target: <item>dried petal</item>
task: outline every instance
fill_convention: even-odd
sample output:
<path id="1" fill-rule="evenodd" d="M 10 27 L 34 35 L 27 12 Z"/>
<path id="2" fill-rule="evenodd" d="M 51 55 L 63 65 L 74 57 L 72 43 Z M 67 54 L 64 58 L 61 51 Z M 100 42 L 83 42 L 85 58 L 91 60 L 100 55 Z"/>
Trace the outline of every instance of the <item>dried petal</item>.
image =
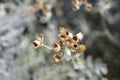
<path id="1" fill-rule="evenodd" d="M 76 34 L 76 35 L 80 41 L 83 37 L 83 33 L 79 32 L 81 33 Z"/>
<path id="2" fill-rule="evenodd" d="M 64 50 L 67 55 L 70 56 L 71 56 L 71 50 L 67 47 L 65 47 L 65 50 Z"/>

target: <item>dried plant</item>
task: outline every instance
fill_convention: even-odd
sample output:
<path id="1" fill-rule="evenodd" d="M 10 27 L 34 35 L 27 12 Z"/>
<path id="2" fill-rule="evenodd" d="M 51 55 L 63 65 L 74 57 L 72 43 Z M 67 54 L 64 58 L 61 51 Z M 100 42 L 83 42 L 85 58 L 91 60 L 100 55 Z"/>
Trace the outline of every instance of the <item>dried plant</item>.
<path id="1" fill-rule="evenodd" d="M 43 39 L 44 41 L 44 37 L 43 34 L 37 34 L 36 36 L 37 40 L 35 40 L 32 42 L 32 46 L 35 48 L 39 48 L 40 46 L 42 47 L 46 47 L 46 48 L 51 50 L 54 54 L 54 57 L 53 57 L 55 61 L 55 62 L 59 62 L 64 59 L 67 61 L 70 61 L 76 59 L 74 58 L 79 58 L 80 55 L 83 54 L 86 49 L 86 45 L 82 44 L 78 44 L 78 41 L 81 40 L 82 40 L 83 36 L 83 34 L 81 32 L 76 34 L 77 35 L 74 35 L 65 28 L 64 27 L 60 27 L 60 33 L 58 34 L 59 40 L 56 42 L 55 42 L 49 46 L 45 45 Z"/>
<path id="2" fill-rule="evenodd" d="M 76 11 L 80 9 L 80 6 L 84 4 L 85 6 L 85 10 L 89 12 L 92 10 L 92 5 L 91 4 L 86 1 L 88 0 L 72 0 L 72 7 L 73 11 Z"/>

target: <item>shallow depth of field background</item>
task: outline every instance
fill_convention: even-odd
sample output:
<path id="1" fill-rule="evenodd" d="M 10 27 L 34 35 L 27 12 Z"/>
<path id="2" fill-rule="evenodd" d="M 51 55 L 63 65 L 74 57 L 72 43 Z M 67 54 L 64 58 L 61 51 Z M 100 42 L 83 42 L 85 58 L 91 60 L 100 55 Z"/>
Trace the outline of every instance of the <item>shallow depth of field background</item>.
<path id="1" fill-rule="evenodd" d="M 53 6 L 52 11 L 51 10 L 52 16 L 49 18 L 44 16 L 44 14 L 41 14 L 41 11 L 36 11 L 38 12 L 32 13 L 29 9 L 29 8 L 34 6 L 35 2 L 35 0 L 0 0 L 0 80 L 120 80 L 120 0 L 88 0 L 88 2 L 92 4 L 93 8 L 91 12 L 87 12 L 84 7 L 86 6 L 82 5 L 79 11 L 72 11 L 72 9 L 71 0 L 48 0 L 52 5 Z M 55 63 L 52 56 L 50 51 L 44 48 L 40 48 L 39 52 L 37 54 L 34 49 L 31 45 L 32 41 L 35 40 L 35 34 L 39 33 L 43 33 L 45 36 L 45 43 L 48 45 L 52 44 L 52 43 L 58 39 L 57 35 L 59 32 L 59 26 L 63 26 L 73 33 L 75 34 L 79 32 L 83 32 L 84 33 L 84 37 L 82 41 L 79 43 L 83 43 L 87 45 L 87 49 L 84 54 L 81 58 L 81 64 L 71 63 L 73 64 L 63 61 L 59 63 Z M 44 17 L 46 21 L 45 22 L 42 18 Z M 109 9 L 105 9 L 108 8 L 109 6 Z"/>

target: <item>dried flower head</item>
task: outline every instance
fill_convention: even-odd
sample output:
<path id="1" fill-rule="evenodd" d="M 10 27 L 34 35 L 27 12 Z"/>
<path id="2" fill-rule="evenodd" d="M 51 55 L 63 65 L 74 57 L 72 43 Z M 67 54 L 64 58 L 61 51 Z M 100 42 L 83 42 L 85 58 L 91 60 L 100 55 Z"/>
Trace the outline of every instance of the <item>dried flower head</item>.
<path id="1" fill-rule="evenodd" d="M 53 51 L 55 53 L 54 56 L 55 62 L 59 62 L 63 59 L 65 59 L 67 61 L 71 60 L 73 58 L 79 57 L 81 54 L 78 53 L 82 53 L 86 50 L 86 46 L 82 44 L 80 45 L 78 45 L 78 41 L 82 39 L 83 38 L 83 34 L 80 32 L 73 36 L 74 35 L 65 28 L 61 27 L 60 30 L 60 32 L 58 36 L 59 36 L 59 42 L 58 40 L 56 44 L 56 42 L 51 45 L 50 47 L 45 45 L 43 41 L 44 39 L 44 38 L 43 34 L 37 34 L 36 36 L 37 40 L 33 41 L 32 45 L 33 45 L 34 48 L 39 48 L 37 47 L 42 46 L 48 49 Z"/>
<path id="2" fill-rule="evenodd" d="M 60 62 L 62 60 L 62 56 L 59 54 L 55 54 L 54 57 L 55 62 Z"/>
<path id="3" fill-rule="evenodd" d="M 32 45 L 34 48 L 38 48 L 41 44 L 40 41 L 36 40 L 35 39 L 32 43 Z"/>
<path id="4" fill-rule="evenodd" d="M 86 11 L 90 12 L 92 9 L 92 5 L 90 4 L 86 4 L 85 8 L 86 10 Z"/>
<path id="5" fill-rule="evenodd" d="M 86 46 L 82 44 L 80 46 L 79 44 L 77 48 L 78 52 L 84 52 L 86 50 Z"/>
<path id="6" fill-rule="evenodd" d="M 67 35 L 63 33 L 61 33 L 58 35 L 60 40 L 65 41 L 67 39 Z"/>
<path id="7" fill-rule="evenodd" d="M 56 52 L 59 52 L 61 48 L 59 44 L 57 43 L 53 43 L 51 46 L 52 50 Z"/>

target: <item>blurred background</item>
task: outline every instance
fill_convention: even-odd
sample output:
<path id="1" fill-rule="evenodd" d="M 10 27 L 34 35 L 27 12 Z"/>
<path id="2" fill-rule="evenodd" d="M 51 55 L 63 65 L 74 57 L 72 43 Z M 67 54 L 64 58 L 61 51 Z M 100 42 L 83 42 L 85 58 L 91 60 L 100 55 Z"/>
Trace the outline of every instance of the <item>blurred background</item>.
<path id="1" fill-rule="evenodd" d="M 85 10 L 85 5 L 82 5 L 78 11 L 72 11 L 72 0 L 16 0 L 0 0 L 0 80 L 120 80 L 120 4 L 120 0 L 88 0 L 88 4 L 89 3 L 93 5 L 92 11 L 89 12 Z M 63 26 L 73 33 L 75 34 L 79 32 L 84 32 L 84 38 L 80 43 L 86 44 L 87 48 L 84 54 L 80 59 L 81 60 L 81 64 L 74 63 L 70 63 L 63 61 L 59 63 L 55 63 L 52 56 L 50 51 L 44 48 L 40 48 L 37 53 L 31 45 L 32 41 L 35 40 L 35 35 L 38 33 L 43 33 L 45 36 L 45 44 L 49 45 L 58 39 L 57 35 L 59 32 L 59 26 Z"/>

